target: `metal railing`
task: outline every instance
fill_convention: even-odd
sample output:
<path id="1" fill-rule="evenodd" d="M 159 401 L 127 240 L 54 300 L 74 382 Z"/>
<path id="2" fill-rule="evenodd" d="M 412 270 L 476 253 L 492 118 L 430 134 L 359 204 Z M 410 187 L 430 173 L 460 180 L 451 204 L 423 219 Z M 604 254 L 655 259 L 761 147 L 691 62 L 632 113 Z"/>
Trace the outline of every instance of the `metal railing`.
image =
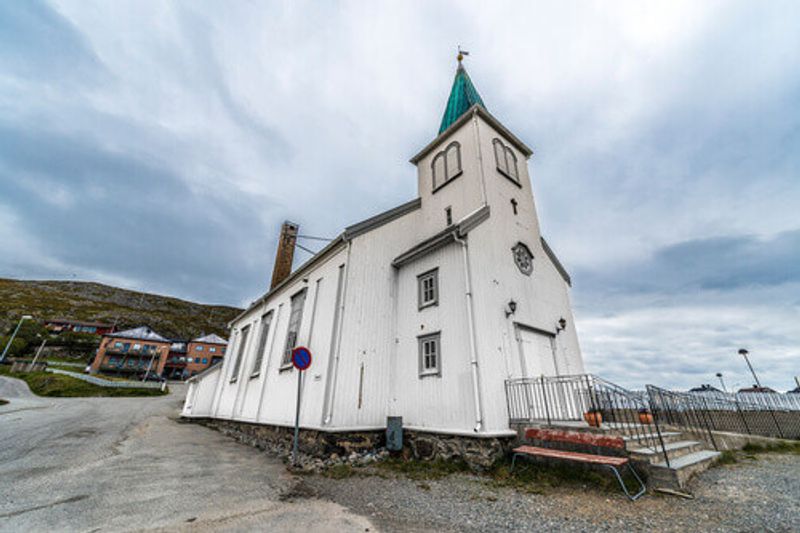
<path id="1" fill-rule="evenodd" d="M 629 391 L 594 375 L 582 375 L 511 379 L 506 381 L 506 399 L 511 423 L 539 422 L 548 424 L 561 423 L 573 424 L 577 427 L 602 426 L 633 441 L 635 447 L 648 449 L 663 456 L 668 467 L 669 463 L 657 417 L 653 416 L 643 395 Z"/>
<path id="2" fill-rule="evenodd" d="M 647 389 L 651 408 L 663 423 L 674 425 L 689 429 L 697 436 L 716 446 L 713 440 L 713 431 L 720 431 L 792 439 L 800 439 L 800 404 L 792 395 L 773 393 L 745 393 L 729 394 L 721 392 L 681 392 L 669 391 L 648 384 Z"/>

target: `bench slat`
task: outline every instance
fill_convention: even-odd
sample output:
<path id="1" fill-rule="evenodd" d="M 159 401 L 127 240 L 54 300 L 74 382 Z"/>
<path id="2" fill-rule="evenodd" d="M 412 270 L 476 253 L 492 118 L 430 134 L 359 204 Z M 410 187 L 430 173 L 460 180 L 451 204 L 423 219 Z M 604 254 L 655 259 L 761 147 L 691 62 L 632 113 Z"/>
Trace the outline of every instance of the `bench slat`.
<path id="1" fill-rule="evenodd" d="M 587 463 L 617 466 L 621 466 L 628 463 L 629 459 L 625 457 L 616 457 L 590 454 L 551 449 L 532 446 L 521 446 L 514 449 L 514 453 L 543 457 L 561 459 Z"/>
<path id="2" fill-rule="evenodd" d="M 530 428 L 525 431 L 526 439 L 555 442 L 565 442 L 575 444 L 591 445 L 595 446 L 620 449 L 625 449 L 625 442 L 621 437 L 605 435 L 598 435 L 586 432 L 580 432 L 576 431 Z"/>

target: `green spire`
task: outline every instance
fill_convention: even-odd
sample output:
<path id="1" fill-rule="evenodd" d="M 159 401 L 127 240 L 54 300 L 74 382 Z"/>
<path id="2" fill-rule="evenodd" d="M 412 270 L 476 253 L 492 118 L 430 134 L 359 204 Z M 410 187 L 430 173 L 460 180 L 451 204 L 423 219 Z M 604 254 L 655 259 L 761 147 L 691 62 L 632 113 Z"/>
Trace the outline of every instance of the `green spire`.
<path id="1" fill-rule="evenodd" d="M 451 91 L 439 130 L 439 135 L 443 132 L 475 104 L 479 104 L 485 109 L 486 107 L 470 79 L 460 60 L 459 61 L 458 67 Z"/>

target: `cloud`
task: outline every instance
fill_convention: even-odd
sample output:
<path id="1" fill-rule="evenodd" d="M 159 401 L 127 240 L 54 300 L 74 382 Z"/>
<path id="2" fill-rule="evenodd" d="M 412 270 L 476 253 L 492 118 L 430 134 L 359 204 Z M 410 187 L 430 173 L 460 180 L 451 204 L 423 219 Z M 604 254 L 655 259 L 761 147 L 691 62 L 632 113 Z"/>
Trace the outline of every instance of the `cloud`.
<path id="1" fill-rule="evenodd" d="M 456 44 L 473 52 L 466 65 L 490 111 L 535 149 L 530 163 L 537 206 L 545 234 L 573 274 L 578 326 L 588 366 L 625 384 L 641 384 L 654 369 L 675 386 L 693 385 L 739 342 L 764 356 L 772 378 L 787 388 L 799 340 L 790 327 L 798 308 L 798 224 L 800 153 L 800 72 L 795 65 L 800 36 L 793 26 L 800 14 L 797 3 L 685 2 L 601 4 L 440 2 L 236 3 L 95 2 L 60 0 L 52 2 L 7 2 L 0 4 L 0 209 L 0 248 L 14 252 L 0 256 L 0 276 L 96 279 L 208 302 L 244 304 L 260 295 L 267 283 L 279 225 L 285 218 L 300 223 L 304 233 L 332 237 L 343 227 L 416 196 L 416 171 L 406 160 L 435 135 L 453 75 Z"/>

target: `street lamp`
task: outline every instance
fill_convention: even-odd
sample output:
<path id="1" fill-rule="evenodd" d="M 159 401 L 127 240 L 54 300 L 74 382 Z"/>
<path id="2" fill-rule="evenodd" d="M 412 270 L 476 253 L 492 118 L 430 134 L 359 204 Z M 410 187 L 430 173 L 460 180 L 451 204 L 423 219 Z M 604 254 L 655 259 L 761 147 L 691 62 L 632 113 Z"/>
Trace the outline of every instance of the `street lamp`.
<path id="1" fill-rule="evenodd" d="M 3 352 L 0 356 L 0 363 L 4 361 L 7 353 L 24 320 L 28 319 L 32 319 L 32 315 L 23 315 L 20 320 L 15 329 L 11 337 L 7 343 Z"/>
<path id="2" fill-rule="evenodd" d="M 760 389 L 762 388 L 757 376 L 747 356 L 749 352 L 745 349 L 741 348 L 738 353 L 743 356 L 756 382 L 756 386 Z"/>
<path id="3" fill-rule="evenodd" d="M 717 375 L 716 376 L 719 380 L 721 384 L 723 390 L 726 394 L 728 392 L 724 382 L 723 379 L 723 374 L 719 372 L 715 374 Z"/>

